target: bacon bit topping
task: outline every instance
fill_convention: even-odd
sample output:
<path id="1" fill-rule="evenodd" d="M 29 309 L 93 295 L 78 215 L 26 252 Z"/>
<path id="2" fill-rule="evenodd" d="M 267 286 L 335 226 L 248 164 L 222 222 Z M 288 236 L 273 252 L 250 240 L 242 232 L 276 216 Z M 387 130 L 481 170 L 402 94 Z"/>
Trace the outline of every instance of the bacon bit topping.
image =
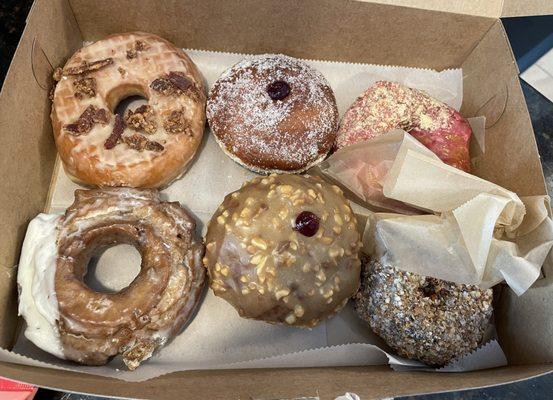
<path id="1" fill-rule="evenodd" d="M 132 135 L 123 137 L 122 141 L 126 144 L 132 149 L 139 151 L 147 150 L 152 151 L 160 152 L 164 150 L 164 146 L 157 142 L 149 140 L 145 137 L 139 134 L 134 134 Z"/>
<path id="2" fill-rule="evenodd" d="M 113 64 L 114 62 L 112 58 L 107 58 L 105 59 L 91 62 L 83 61 L 79 66 L 66 68 L 63 72 L 64 75 L 78 75 L 85 74 L 96 71 L 109 65 Z"/>
<path id="3" fill-rule="evenodd" d="M 104 147 L 109 150 L 115 147 L 121 138 L 124 130 L 125 130 L 126 126 L 124 121 L 120 114 L 116 114 L 115 119 L 114 127 L 112 132 L 110 136 L 105 140 Z"/>
<path id="4" fill-rule="evenodd" d="M 75 90 L 75 97 L 82 100 L 85 96 L 91 98 L 96 96 L 96 82 L 95 78 L 91 77 L 87 77 L 83 78 L 77 79 L 73 82 L 73 86 Z"/>
<path id="5" fill-rule="evenodd" d="M 127 110 L 125 117 L 125 122 L 130 128 L 150 134 L 156 133 L 157 128 L 157 124 L 155 118 L 155 113 L 152 107 L 148 105 L 143 105 L 134 110 L 135 111 Z"/>
<path id="6" fill-rule="evenodd" d="M 138 54 L 138 52 L 142 51 L 146 49 L 145 43 L 139 40 L 134 43 L 134 44 L 131 49 L 127 50 L 126 55 L 127 59 L 131 60 L 132 59 L 136 58 Z"/>
<path id="7" fill-rule="evenodd" d="M 170 72 L 168 75 L 168 79 L 174 87 L 184 92 L 185 91 L 189 89 L 193 84 L 191 80 L 187 78 L 184 74 L 175 72 Z"/>
<path id="8" fill-rule="evenodd" d="M 56 67 L 52 75 L 54 81 L 56 82 L 60 81 L 63 75 L 63 69 L 59 67 Z"/>
<path id="9" fill-rule="evenodd" d="M 151 83 L 150 87 L 154 90 L 164 95 L 168 96 L 174 94 L 178 96 L 186 93 L 193 98 L 197 99 L 199 96 L 199 90 L 196 86 L 193 81 L 180 72 L 171 71 L 168 75 L 156 79 Z"/>
<path id="10" fill-rule="evenodd" d="M 124 77 L 126 74 L 126 70 L 120 66 L 118 68 L 118 72 L 120 73 L 121 77 Z"/>
<path id="11" fill-rule="evenodd" d="M 98 108 L 93 105 L 89 105 L 85 110 L 80 116 L 75 123 L 69 124 L 64 127 L 71 135 L 78 136 L 88 133 L 93 127 L 97 123 L 104 125 L 108 123 L 110 118 L 107 110 Z"/>
<path id="12" fill-rule="evenodd" d="M 168 118 L 164 121 L 163 126 L 166 131 L 171 134 L 186 133 L 190 136 L 193 136 L 192 129 L 191 131 L 189 123 L 186 119 L 183 109 L 179 110 L 172 111 Z"/>

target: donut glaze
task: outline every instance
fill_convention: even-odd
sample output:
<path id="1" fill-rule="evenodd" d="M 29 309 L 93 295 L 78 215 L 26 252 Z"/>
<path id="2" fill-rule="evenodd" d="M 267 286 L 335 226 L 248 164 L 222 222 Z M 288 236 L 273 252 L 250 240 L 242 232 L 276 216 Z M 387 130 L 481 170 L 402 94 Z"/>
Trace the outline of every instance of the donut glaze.
<path id="1" fill-rule="evenodd" d="M 28 322 L 26 336 L 38 346 L 56 356 L 88 365 L 102 365 L 118 354 L 130 370 L 135 369 L 183 328 L 199 301 L 205 278 L 205 270 L 202 265 L 203 245 L 194 238 L 195 222 L 179 204 L 160 201 L 158 191 L 124 188 L 115 188 L 107 190 L 76 190 L 74 203 L 68 208 L 64 216 L 40 215 L 30 224 L 19 267 L 18 280 L 20 287 L 20 312 Z M 97 250 L 125 242 L 135 246 L 142 256 L 141 271 L 129 286 L 115 293 L 96 292 L 82 282 L 90 259 Z"/>
<path id="2" fill-rule="evenodd" d="M 67 174 L 77 182 L 97 186 L 161 187 L 167 185 L 182 174 L 201 143 L 205 122 L 205 92 L 203 80 L 197 68 L 185 53 L 165 40 L 154 35 L 137 32 L 113 35 L 81 48 L 69 59 L 63 68 L 56 71 L 55 78 L 59 80 L 54 92 L 51 116 L 56 145 Z M 147 104 L 118 117 L 113 114 L 116 106 L 123 99 L 133 95 L 142 95 L 148 100 Z"/>
<path id="3" fill-rule="evenodd" d="M 265 174 L 283 172 L 299 173 L 306 170 L 324 159 L 333 146 L 338 122 L 338 112 L 333 92 L 325 78 L 317 71 L 302 61 L 283 55 L 263 55 L 244 59 L 223 74 L 213 86 L 208 97 L 207 108 L 207 117 L 212 131 L 222 150 L 231 158 L 252 171 Z"/>
<path id="4" fill-rule="evenodd" d="M 422 91 L 410 88 L 394 82 L 384 81 L 378 81 L 359 96 L 345 114 L 342 120 L 337 136 L 336 147 L 340 148 L 379 136 L 395 129 L 403 129 L 417 139 L 438 156 L 445 163 L 467 172 L 470 170 L 469 142 L 472 134 L 472 130 L 469 124 L 457 111 L 445 104 L 438 101 Z"/>
<path id="5" fill-rule="evenodd" d="M 214 294 L 224 299 L 234 306 L 242 317 L 302 327 L 312 327 L 339 311 L 356 291 L 359 284 L 360 262 L 358 256 L 360 241 L 356 218 L 338 186 L 330 185 L 315 177 L 285 174 L 253 179 L 239 190 L 227 196 L 209 223 L 206 238 L 206 256 L 204 262 L 208 270 Z"/>

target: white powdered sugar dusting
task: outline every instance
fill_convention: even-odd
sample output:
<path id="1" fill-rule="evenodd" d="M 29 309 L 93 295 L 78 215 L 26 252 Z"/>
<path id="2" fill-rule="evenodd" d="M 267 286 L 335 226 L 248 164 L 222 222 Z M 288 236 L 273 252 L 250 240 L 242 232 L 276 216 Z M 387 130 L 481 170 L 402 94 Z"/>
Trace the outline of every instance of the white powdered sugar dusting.
<path id="1" fill-rule="evenodd" d="M 243 163 L 254 168 L 269 169 L 300 170 L 324 157 L 330 150 L 334 142 L 338 115 L 334 95 L 327 81 L 323 75 L 302 61 L 283 55 L 263 55 L 246 58 L 225 72 L 214 85 L 210 93 L 207 105 L 207 116 L 211 127 L 219 142 L 231 156 L 236 156 Z M 285 81 L 290 88 L 290 94 L 281 100 L 272 100 L 267 91 L 267 86 L 278 81 Z"/>

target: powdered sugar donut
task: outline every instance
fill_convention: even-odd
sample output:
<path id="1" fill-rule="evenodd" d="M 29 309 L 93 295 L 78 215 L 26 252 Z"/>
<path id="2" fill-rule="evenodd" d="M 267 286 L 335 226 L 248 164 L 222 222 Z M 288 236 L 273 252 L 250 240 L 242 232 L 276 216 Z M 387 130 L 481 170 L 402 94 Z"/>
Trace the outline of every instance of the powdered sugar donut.
<path id="1" fill-rule="evenodd" d="M 67 62 L 63 69 L 57 69 L 55 79 L 59 80 L 54 92 L 51 116 L 57 148 L 66 171 L 73 180 L 90 185 L 103 186 L 156 187 L 165 186 L 182 174 L 201 143 L 205 122 L 205 97 L 203 80 L 196 66 L 184 52 L 165 40 L 154 35 L 143 33 L 127 33 L 113 35 L 84 47 L 77 51 Z M 121 100 L 132 95 L 143 95 L 149 102 L 123 116 L 114 115 L 115 108 Z"/>
<path id="2" fill-rule="evenodd" d="M 259 173 L 284 172 L 298 173 L 306 170 L 324 159 L 333 146 L 338 120 L 338 113 L 334 95 L 326 79 L 317 71 L 302 61 L 283 55 L 263 55 L 244 59 L 223 74 L 214 85 L 208 97 L 207 108 L 207 115 L 210 126 L 222 150 L 234 160 L 249 169 Z"/>
<path id="3" fill-rule="evenodd" d="M 398 83 L 385 81 L 378 81 L 355 100 L 342 119 L 337 136 L 336 147 L 340 148 L 384 134 L 395 129 L 401 129 L 405 130 L 431 150 L 443 161 L 448 164 L 465 171 L 470 171 L 469 143 L 472 133 L 470 125 L 457 111 L 445 104 L 438 101 L 422 91 L 409 88 Z"/>

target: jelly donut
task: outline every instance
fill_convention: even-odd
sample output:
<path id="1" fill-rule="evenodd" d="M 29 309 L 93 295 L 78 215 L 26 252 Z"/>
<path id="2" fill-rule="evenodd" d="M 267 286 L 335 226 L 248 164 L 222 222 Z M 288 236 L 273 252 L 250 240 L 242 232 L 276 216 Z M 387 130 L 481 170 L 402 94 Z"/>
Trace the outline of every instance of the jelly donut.
<path id="1" fill-rule="evenodd" d="M 492 301 L 493 293 L 491 289 L 484 290 L 472 285 L 464 285 L 426 277 L 403 271 L 391 266 L 385 266 L 372 259 L 363 269 L 360 290 L 355 297 L 355 308 L 359 316 L 369 324 L 373 331 L 401 356 L 418 360 L 433 366 L 442 366 L 457 358 L 472 352 L 481 344 L 484 334 L 489 325 L 492 312 Z"/>
<path id="2" fill-rule="evenodd" d="M 292 175 L 272 175 L 264 178 L 256 178 L 246 184 L 239 190 L 227 196 L 210 221 L 206 237 L 206 255 L 203 263 L 207 267 L 213 292 L 233 305 L 242 317 L 302 327 L 312 327 L 340 310 L 359 287 L 360 262 L 358 256 L 360 241 L 356 219 L 347 201 L 338 186 L 330 185 L 315 177 Z"/>
<path id="3" fill-rule="evenodd" d="M 59 357 L 88 365 L 103 365 L 112 357 L 119 354 L 129 369 L 135 369 L 183 328 L 200 299 L 206 271 L 202 265 L 203 245 L 194 238 L 195 222 L 178 203 L 161 202 L 155 190 L 141 190 L 126 188 L 114 188 L 107 190 L 76 190 L 74 202 L 63 216 L 40 215 L 31 222 L 24 244 L 18 274 L 20 293 L 19 311 L 27 323 L 26 336 L 39 347 Z M 128 287 L 116 293 L 95 292 L 83 282 L 91 255 L 100 249 L 121 243 L 134 245 L 142 256 L 141 271 Z"/>
<path id="4" fill-rule="evenodd" d="M 212 131 L 222 150 L 234 160 L 252 171 L 265 174 L 275 172 L 299 173 L 306 170 L 324 159 L 333 146 L 338 122 L 338 112 L 333 92 L 325 78 L 317 71 L 302 61 L 283 55 L 263 55 L 244 59 L 223 74 L 214 84 L 209 94 L 207 104 L 207 118 Z"/>
<path id="5" fill-rule="evenodd" d="M 472 133 L 472 129 L 466 120 L 455 110 L 449 106 L 438 101 L 422 91 L 409 88 L 398 83 L 385 81 L 378 81 L 355 100 L 343 117 L 337 136 L 336 147 L 340 148 L 379 136 L 395 129 L 402 129 L 406 131 L 432 151 L 444 162 L 457 168 L 468 172 L 470 168 L 469 143 Z"/>
<path id="6" fill-rule="evenodd" d="M 56 70 L 55 79 L 59 80 L 54 90 L 51 116 L 56 145 L 67 174 L 75 181 L 95 186 L 162 187 L 182 175 L 201 143 L 205 122 L 205 97 L 203 79 L 195 65 L 185 53 L 164 39 L 145 33 L 126 33 L 111 36 L 81 48 L 67 62 L 64 67 Z M 142 95 L 149 103 L 121 115 L 114 115 L 114 110 L 120 101 L 132 95 Z"/>

